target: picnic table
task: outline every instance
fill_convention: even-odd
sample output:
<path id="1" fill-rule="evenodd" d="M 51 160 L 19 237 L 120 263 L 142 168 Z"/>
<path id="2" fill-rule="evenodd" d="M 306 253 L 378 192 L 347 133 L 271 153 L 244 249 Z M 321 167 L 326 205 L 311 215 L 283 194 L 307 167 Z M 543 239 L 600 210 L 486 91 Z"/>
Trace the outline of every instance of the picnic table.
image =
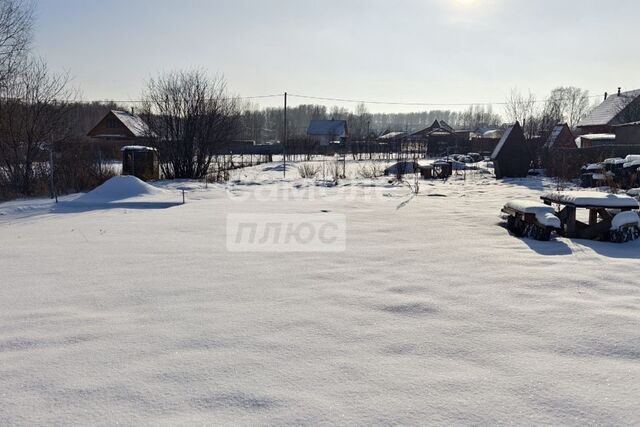
<path id="1" fill-rule="evenodd" d="M 637 200 L 629 196 L 590 191 L 562 191 L 548 193 L 541 196 L 542 201 L 547 205 L 557 204 L 563 206 L 558 215 L 561 221 L 561 234 L 567 237 L 597 240 L 609 240 L 609 233 L 612 227 L 612 220 L 617 212 L 624 212 L 638 209 L 639 205 Z M 576 219 L 577 209 L 587 209 L 589 213 L 589 223 L 584 223 Z"/>

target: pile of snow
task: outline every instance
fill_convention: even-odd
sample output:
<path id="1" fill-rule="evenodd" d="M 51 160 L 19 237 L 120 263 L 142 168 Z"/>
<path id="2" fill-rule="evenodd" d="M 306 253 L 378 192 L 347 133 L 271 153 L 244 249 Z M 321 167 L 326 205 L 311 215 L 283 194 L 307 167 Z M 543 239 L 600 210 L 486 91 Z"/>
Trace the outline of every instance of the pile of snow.
<path id="1" fill-rule="evenodd" d="M 554 209 L 550 206 L 538 202 L 527 200 L 512 200 L 505 204 L 505 207 L 510 208 L 523 213 L 535 214 L 537 222 L 547 227 L 561 228 L 561 221 L 556 215 Z"/>
<path id="2" fill-rule="evenodd" d="M 627 191 L 627 195 L 634 197 L 636 197 L 640 196 L 640 188 L 634 188 Z"/>
<path id="3" fill-rule="evenodd" d="M 631 211 L 627 211 L 625 212 L 621 212 L 615 215 L 612 222 L 611 230 L 615 230 L 619 229 L 624 226 L 631 225 L 636 225 L 640 226 L 640 217 L 637 212 Z"/>
<path id="4" fill-rule="evenodd" d="M 623 164 L 628 160 L 626 160 L 622 158 L 607 158 L 609 159 L 605 159 L 604 163 L 606 164 L 615 165 Z"/>
<path id="5" fill-rule="evenodd" d="M 557 203 L 573 205 L 577 207 L 586 207 L 595 206 L 607 208 L 638 208 L 638 202 L 630 196 L 605 193 L 593 191 L 564 191 L 562 192 L 553 192 L 545 194 L 541 197 Z"/>
<path id="6" fill-rule="evenodd" d="M 640 167 L 640 160 L 634 160 L 630 161 L 627 161 L 623 164 L 623 168 Z"/>
<path id="7" fill-rule="evenodd" d="M 144 182 L 133 176 L 117 176 L 110 179 L 100 186 L 80 197 L 74 200 L 74 203 L 83 204 L 101 204 L 128 201 L 132 202 L 141 201 L 154 201 L 158 199 L 166 199 L 166 197 L 171 195 L 171 192 L 154 186 Z"/>

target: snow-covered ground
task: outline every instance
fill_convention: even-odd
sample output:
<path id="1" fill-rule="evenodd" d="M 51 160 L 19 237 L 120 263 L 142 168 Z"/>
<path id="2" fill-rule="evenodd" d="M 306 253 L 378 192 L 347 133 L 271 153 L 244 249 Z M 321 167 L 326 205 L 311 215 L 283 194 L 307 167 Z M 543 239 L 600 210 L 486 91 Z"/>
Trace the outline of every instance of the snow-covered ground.
<path id="1" fill-rule="evenodd" d="M 620 244 L 554 238 L 550 243 L 514 238 L 504 229 L 499 208 L 512 198 L 537 200 L 542 192 L 556 189 L 541 178 L 497 181 L 481 171 L 446 181 L 421 182 L 419 195 L 411 199 L 408 187 L 389 183 L 385 178 L 357 179 L 358 163 L 348 162 L 348 178 L 335 186 L 299 178 L 294 164 L 283 181 L 281 164 L 268 164 L 234 172 L 230 183 L 160 182 L 163 192 L 130 186 L 136 197 L 120 205 L 112 194 L 80 204 L 78 195 L 66 197 L 56 208 L 47 200 L 23 200 L 0 205 L 0 425 L 72 424 L 225 425 L 449 425 L 490 424 L 634 425 L 640 424 L 640 241 Z M 259 217 L 332 215 L 346 218 L 346 251 L 329 252 L 229 252 L 226 232 L 229 219 L 239 214 Z M 179 203 L 185 188 L 187 204 L 167 203 L 167 198 Z"/>

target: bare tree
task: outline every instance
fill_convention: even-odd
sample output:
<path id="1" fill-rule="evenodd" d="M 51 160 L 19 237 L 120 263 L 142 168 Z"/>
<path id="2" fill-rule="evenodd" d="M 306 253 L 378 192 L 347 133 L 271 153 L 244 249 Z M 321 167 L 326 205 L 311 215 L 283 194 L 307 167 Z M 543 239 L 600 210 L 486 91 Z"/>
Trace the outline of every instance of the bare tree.
<path id="1" fill-rule="evenodd" d="M 520 121 L 518 122 L 523 123 L 534 116 L 536 99 L 534 95 L 530 92 L 526 95 L 522 94 L 517 88 L 513 88 L 507 98 L 505 106 L 505 114 L 510 122 Z"/>
<path id="2" fill-rule="evenodd" d="M 35 162 L 42 154 L 43 145 L 52 146 L 61 142 L 69 133 L 69 119 L 72 106 L 70 101 L 75 95 L 68 85 L 69 76 L 52 74 L 42 59 L 30 59 L 23 63 L 23 67 L 11 74 L 1 91 L 0 110 L 0 162 L 4 168 L 14 190 L 18 193 L 29 195 L 33 192 Z"/>
<path id="3" fill-rule="evenodd" d="M 10 75 L 16 71 L 27 56 L 32 38 L 32 31 L 34 19 L 34 8 L 32 3 L 21 0 L 0 0 L 0 86 L 6 85 Z"/>
<path id="4" fill-rule="evenodd" d="M 553 119 L 554 123 L 565 122 L 573 129 L 585 116 L 589 109 L 589 98 L 588 91 L 575 87 L 559 87 L 552 90 L 550 95 L 546 101 L 543 114 L 548 117 Z"/>
<path id="5" fill-rule="evenodd" d="M 225 79 L 221 76 L 210 77 L 202 70 L 191 70 L 166 73 L 148 82 L 144 96 L 143 113 L 149 124 L 149 137 L 159 147 L 163 173 L 168 178 L 192 178 L 199 179 L 206 176 L 214 158 L 228 153 L 226 147 L 238 130 L 239 120 L 239 104 L 237 99 L 228 95 Z"/>

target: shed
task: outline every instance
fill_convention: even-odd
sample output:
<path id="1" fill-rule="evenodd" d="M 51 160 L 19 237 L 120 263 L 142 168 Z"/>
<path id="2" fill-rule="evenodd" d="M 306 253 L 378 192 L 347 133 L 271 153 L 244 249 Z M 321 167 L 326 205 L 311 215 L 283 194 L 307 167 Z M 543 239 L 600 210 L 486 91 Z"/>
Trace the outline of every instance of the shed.
<path id="1" fill-rule="evenodd" d="M 576 143 L 579 148 L 586 148 L 599 147 L 616 144 L 616 134 L 586 134 L 576 138 Z"/>
<path id="2" fill-rule="evenodd" d="M 491 159 L 494 165 L 496 178 L 513 177 L 526 177 L 531 164 L 532 158 L 528 148 L 523 130 L 519 122 L 517 122 L 506 130 L 492 154 Z"/>
<path id="3" fill-rule="evenodd" d="M 555 126 L 544 145 L 543 148 L 549 150 L 553 149 L 566 148 L 577 148 L 575 141 L 575 137 L 572 132 L 568 125 L 565 123 L 563 124 L 559 124 Z"/>
<path id="4" fill-rule="evenodd" d="M 130 145 L 122 148 L 122 175 L 132 175 L 144 181 L 154 180 L 159 178 L 159 165 L 158 152 L 155 148 L 144 146 Z"/>

